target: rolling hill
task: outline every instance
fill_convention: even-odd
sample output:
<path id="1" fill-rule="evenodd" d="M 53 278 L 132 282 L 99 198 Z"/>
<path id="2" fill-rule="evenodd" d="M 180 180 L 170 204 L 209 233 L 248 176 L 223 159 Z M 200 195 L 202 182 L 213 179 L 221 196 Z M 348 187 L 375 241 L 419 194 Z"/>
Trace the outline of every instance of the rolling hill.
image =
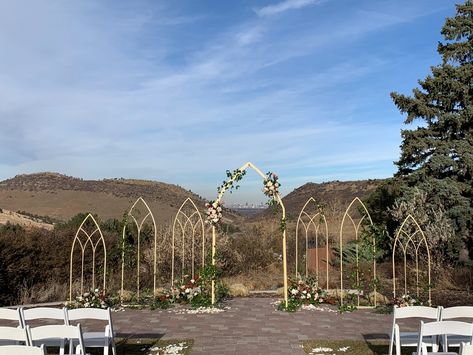
<path id="1" fill-rule="evenodd" d="M 343 214 L 348 205 L 356 196 L 362 200 L 369 196 L 384 180 L 378 179 L 372 179 L 370 180 L 346 181 L 335 181 L 320 183 L 307 183 L 296 189 L 284 197 L 283 201 L 288 215 L 297 218 L 301 209 L 308 199 L 312 197 L 320 204 L 325 206 L 325 210 L 328 215 L 341 213 Z"/>
<path id="2" fill-rule="evenodd" d="M 176 185 L 153 181 L 118 179 L 92 180 L 85 180 L 56 173 L 36 173 L 19 175 L 11 179 L 0 181 L 0 207 L 12 211 L 24 211 L 28 214 L 50 217 L 55 220 L 64 221 L 81 212 L 88 212 L 95 213 L 102 219 L 114 218 L 121 219 L 124 213 L 128 211 L 140 195 L 148 204 L 158 224 L 169 223 L 186 197 L 191 197 L 197 206 L 204 206 L 204 202 L 199 196 Z"/>
<path id="3" fill-rule="evenodd" d="M 85 180 L 56 173 L 47 173 L 23 174 L 0 182 L 0 207 L 6 210 L 20 212 L 27 218 L 33 219 L 38 218 L 50 224 L 55 221 L 65 221 L 80 212 L 91 212 L 96 214 L 103 220 L 110 218 L 121 219 L 140 195 L 148 203 L 158 224 L 169 224 L 183 201 L 188 197 L 192 198 L 198 207 L 204 206 L 205 201 L 199 196 L 179 186 L 155 181 L 122 179 Z M 297 217 L 302 207 L 309 197 L 314 197 L 317 201 L 325 206 L 325 214 L 333 219 L 338 219 L 352 199 L 357 196 L 362 199 L 368 196 L 383 180 L 361 180 L 359 181 L 335 181 L 323 183 L 307 183 L 291 192 L 283 198 L 288 216 L 293 219 Z M 232 222 L 241 223 L 243 218 L 229 211 L 225 215 Z M 251 220 L 263 220 L 272 212 L 266 211 L 255 216 L 247 216 Z"/>

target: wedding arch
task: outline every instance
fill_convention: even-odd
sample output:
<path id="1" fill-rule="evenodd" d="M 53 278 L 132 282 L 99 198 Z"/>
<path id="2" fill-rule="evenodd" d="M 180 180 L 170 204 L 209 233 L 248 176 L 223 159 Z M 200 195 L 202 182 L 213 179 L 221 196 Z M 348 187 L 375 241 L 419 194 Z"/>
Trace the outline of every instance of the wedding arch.
<path id="1" fill-rule="evenodd" d="M 345 265 L 343 250 L 345 239 L 345 227 L 354 233 L 355 249 L 355 263 L 354 280 L 356 287 L 360 287 L 361 278 L 360 271 L 360 264 L 359 245 L 361 234 L 366 227 L 373 226 L 373 222 L 366 206 L 357 196 L 351 202 L 345 211 L 340 225 L 339 248 L 340 270 L 340 301 L 343 305 L 344 291 L 344 263 Z M 377 287 L 376 283 L 377 279 L 376 270 L 376 259 L 375 255 L 376 251 L 376 242 L 374 234 L 373 234 L 370 239 L 373 268 L 373 275 L 372 282 L 374 291 L 373 298 L 374 307 L 377 307 Z M 360 307 L 360 292 L 357 292 L 356 296 L 357 300 L 357 306 Z"/>
<path id="2" fill-rule="evenodd" d="M 176 249 L 178 250 L 181 263 L 180 268 L 180 280 L 182 281 L 184 277 L 184 273 L 186 269 L 186 258 L 186 251 L 189 247 L 186 243 L 187 239 L 190 239 L 190 251 L 191 256 L 190 261 L 190 266 L 191 276 L 195 275 L 196 267 L 200 263 L 200 267 L 205 267 L 205 229 L 203 220 L 200 212 L 194 202 L 190 197 L 185 199 L 175 216 L 172 231 L 171 279 L 171 285 L 174 285 L 175 280 L 176 256 Z M 179 243 L 178 248 L 175 247 Z"/>
<path id="3" fill-rule="evenodd" d="M 392 259 L 393 281 L 393 294 L 396 299 L 396 252 L 398 247 L 402 255 L 404 294 L 408 294 L 408 280 L 409 276 L 408 267 L 408 257 L 414 256 L 414 267 L 413 271 L 415 275 L 416 297 L 420 298 L 420 279 L 419 275 L 421 274 L 420 266 L 420 262 L 426 260 L 421 256 L 422 247 L 425 248 L 425 252 L 427 257 L 427 263 L 426 267 L 427 271 L 427 278 L 428 300 L 429 306 L 431 303 L 431 259 L 429 245 L 422 229 L 419 224 L 413 216 L 409 214 L 402 223 L 397 233 L 393 244 Z"/>
<path id="4" fill-rule="evenodd" d="M 98 269 L 103 271 L 102 275 L 103 285 L 103 290 L 105 293 L 106 285 L 107 259 L 107 251 L 104 237 L 98 223 L 90 212 L 84 219 L 80 225 L 75 235 L 72 245 L 70 255 L 70 276 L 69 301 L 72 301 L 73 279 L 73 268 L 74 252 L 78 244 L 80 248 L 81 265 L 80 288 L 80 294 L 84 294 L 84 271 L 86 262 L 85 258 L 87 254 L 88 250 L 90 250 L 92 259 L 90 263 L 92 275 L 91 286 L 92 290 L 96 288 L 96 270 L 97 252 L 101 246 L 102 250 L 103 262 Z"/>
<path id="5" fill-rule="evenodd" d="M 280 206 L 282 211 L 281 222 L 282 243 L 284 288 L 284 298 L 285 306 L 287 307 L 288 300 L 287 287 L 288 289 L 287 278 L 286 236 L 286 214 L 284 205 L 282 199 L 278 190 L 279 184 L 277 181 L 278 178 L 275 174 L 271 173 L 264 174 L 260 169 L 250 162 L 247 162 L 238 169 L 234 170 L 233 172 L 227 171 L 228 180 L 224 182 L 218 189 L 218 195 L 216 199 L 207 203 L 207 220 L 212 226 L 212 265 L 215 266 L 217 225 L 222 216 L 221 200 L 225 193 L 225 192 L 234 187 L 234 183 L 242 179 L 248 168 L 253 169 L 263 180 L 264 193 L 271 198 Z M 211 294 L 212 304 L 215 304 L 215 282 L 213 279 L 212 284 L 212 292 Z"/>
<path id="6" fill-rule="evenodd" d="M 123 226 L 122 233 L 121 277 L 121 283 L 120 294 L 121 302 L 123 299 L 125 277 L 125 254 L 126 234 L 128 227 L 128 217 L 132 220 L 137 232 L 136 251 L 136 295 L 138 300 L 140 297 L 140 282 L 141 260 L 141 235 L 145 223 L 149 220 L 151 223 L 153 231 L 154 242 L 153 249 L 153 295 L 156 291 L 157 263 L 157 230 L 154 216 L 146 201 L 140 196 L 131 207 L 126 216 L 126 221 Z"/>
<path id="7" fill-rule="evenodd" d="M 299 214 L 296 225 L 295 236 L 295 269 L 296 275 L 300 273 L 299 266 L 299 234 L 301 234 L 304 239 L 304 254 L 302 260 L 304 265 L 305 277 L 309 277 L 309 257 L 310 241 L 314 244 L 316 252 L 315 253 L 315 272 L 318 283 L 319 281 L 319 271 L 324 273 L 326 284 L 326 289 L 329 288 L 329 238 L 328 226 L 326 218 L 316 201 L 313 197 L 310 197 L 303 206 Z M 320 271 L 319 249 L 320 241 L 323 246 L 325 257 L 325 270 Z"/>

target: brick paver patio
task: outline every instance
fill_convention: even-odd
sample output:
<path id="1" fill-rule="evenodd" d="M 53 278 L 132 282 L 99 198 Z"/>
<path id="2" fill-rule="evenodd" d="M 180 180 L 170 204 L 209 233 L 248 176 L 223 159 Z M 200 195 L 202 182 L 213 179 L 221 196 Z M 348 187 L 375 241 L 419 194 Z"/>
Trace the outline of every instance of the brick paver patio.
<path id="1" fill-rule="evenodd" d="M 231 308 L 219 314 L 178 314 L 175 310 L 129 310 L 113 313 L 114 327 L 119 336 L 143 338 L 168 339 L 195 339 L 191 354 L 221 354 L 225 355 L 246 354 L 303 354 L 299 340 L 316 339 L 388 339 L 392 320 L 391 315 L 378 314 L 370 310 L 358 310 L 352 313 L 341 314 L 321 311 L 303 311 L 295 313 L 278 312 L 271 303 L 275 299 L 267 298 L 238 298 L 225 303 Z"/>

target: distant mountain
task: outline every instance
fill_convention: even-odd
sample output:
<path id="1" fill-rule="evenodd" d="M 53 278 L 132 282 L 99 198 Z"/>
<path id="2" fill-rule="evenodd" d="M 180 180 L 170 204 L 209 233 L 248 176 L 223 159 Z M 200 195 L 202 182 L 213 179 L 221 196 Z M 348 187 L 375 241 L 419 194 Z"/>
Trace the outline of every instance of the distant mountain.
<path id="1" fill-rule="evenodd" d="M 358 197 L 363 200 L 371 194 L 384 180 L 378 179 L 372 179 L 370 180 L 346 181 L 335 181 L 320 183 L 307 183 L 294 190 L 283 198 L 283 202 L 285 206 L 287 216 L 292 219 L 296 219 L 307 200 L 312 197 L 316 200 L 318 204 L 324 206 L 324 213 L 329 217 L 340 218 L 351 201 L 356 197 Z M 256 219 L 265 218 L 271 211 L 265 211 L 255 217 Z"/>
<path id="2" fill-rule="evenodd" d="M 283 200 L 288 214 L 297 217 L 306 201 L 312 196 L 319 204 L 324 205 L 327 214 L 334 213 L 344 212 L 349 203 L 357 196 L 362 200 L 369 196 L 384 180 L 378 179 L 371 179 L 369 180 L 347 181 L 335 181 L 320 183 L 307 183 L 285 196 Z"/>
<path id="3" fill-rule="evenodd" d="M 184 200 L 188 197 L 192 198 L 199 208 L 204 206 L 205 202 L 201 197 L 179 186 L 155 181 L 128 179 L 85 180 L 56 173 L 48 173 L 24 174 L 0 182 L 0 207 L 6 210 L 20 212 L 28 218 L 48 216 L 42 220 L 49 223 L 55 220 L 64 221 L 81 212 L 90 212 L 95 213 L 103 220 L 110 218 L 121 219 L 140 195 L 147 202 L 152 211 L 157 223 L 161 225 L 170 223 Z M 327 216 L 339 216 L 356 195 L 362 199 L 368 196 L 383 180 L 337 181 L 322 183 L 308 183 L 296 189 L 283 198 L 288 217 L 297 218 L 300 210 L 309 197 L 314 197 L 318 203 L 325 205 L 325 212 Z M 244 219 L 230 210 L 225 213 L 227 222 L 240 224 Z M 266 210 L 258 215 L 248 214 L 247 218 L 259 220 L 267 217 L 272 212 Z"/>
<path id="4" fill-rule="evenodd" d="M 178 209 L 187 197 L 191 197 L 198 207 L 204 206 L 204 201 L 197 195 L 178 186 L 155 181 L 120 179 L 85 180 L 56 173 L 42 173 L 18 175 L 11 179 L 0 181 L 0 207 L 12 211 L 25 211 L 30 214 L 42 216 L 48 216 L 54 219 L 64 221 L 81 212 L 90 212 L 95 213 L 102 219 L 114 218 L 121 219 L 124 213 L 128 211 L 137 198 L 142 197 L 147 203 L 152 211 L 157 223 L 169 223 L 174 217 Z"/>

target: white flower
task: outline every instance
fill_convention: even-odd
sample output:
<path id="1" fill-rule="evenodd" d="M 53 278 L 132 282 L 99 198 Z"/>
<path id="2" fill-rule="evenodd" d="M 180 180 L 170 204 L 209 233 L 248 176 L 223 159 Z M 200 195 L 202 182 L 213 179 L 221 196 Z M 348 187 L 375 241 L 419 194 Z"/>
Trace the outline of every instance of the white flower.
<path id="1" fill-rule="evenodd" d="M 218 205 L 215 201 L 212 205 L 213 208 L 217 208 L 218 206 Z"/>
<path id="2" fill-rule="evenodd" d="M 273 184 L 271 181 L 267 181 L 266 186 L 271 187 Z"/>
<path id="3" fill-rule="evenodd" d="M 296 289 L 292 289 L 291 292 L 291 294 L 295 295 L 298 294 L 299 291 Z"/>
<path id="4" fill-rule="evenodd" d="M 302 293 L 306 294 L 308 292 L 305 290 L 303 290 Z"/>
<path id="5" fill-rule="evenodd" d="M 185 291 L 185 293 L 190 293 L 191 291 L 191 289 L 190 288 L 186 288 Z"/>

